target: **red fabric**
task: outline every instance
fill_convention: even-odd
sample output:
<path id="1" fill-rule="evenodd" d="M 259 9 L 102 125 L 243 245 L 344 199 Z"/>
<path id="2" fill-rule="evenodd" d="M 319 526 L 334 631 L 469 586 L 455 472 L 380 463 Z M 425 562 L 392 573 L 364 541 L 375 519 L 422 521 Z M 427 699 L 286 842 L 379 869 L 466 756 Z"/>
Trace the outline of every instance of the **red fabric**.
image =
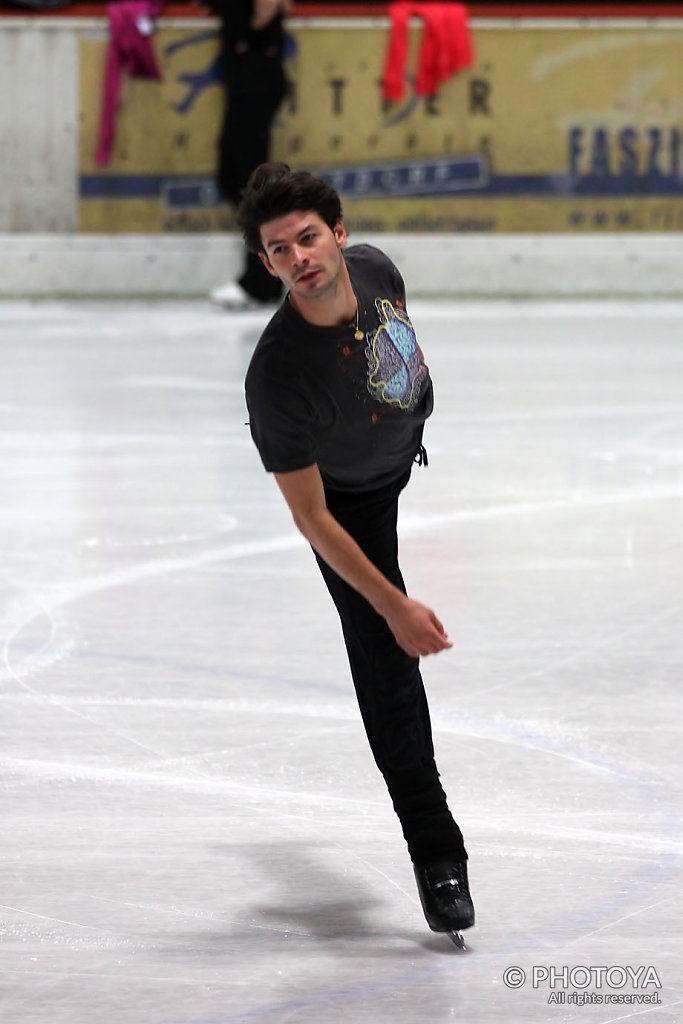
<path id="1" fill-rule="evenodd" d="M 408 0 L 398 0 L 389 7 L 391 23 L 382 82 L 382 97 L 395 102 L 403 99 L 405 88 L 405 72 L 408 50 L 408 27 L 412 16 L 420 17 L 425 23 L 420 47 L 415 87 L 416 94 L 425 97 L 435 95 L 441 85 L 457 71 L 472 64 L 474 59 L 466 7 L 462 4 L 443 2 L 433 2 L 421 3 Z"/>
<path id="2" fill-rule="evenodd" d="M 116 112 L 119 100 L 121 72 L 125 70 L 133 77 L 161 80 L 161 74 L 153 48 L 150 35 L 140 31 L 140 18 L 149 23 L 159 16 L 163 6 L 163 0 L 125 0 L 107 6 L 109 25 L 109 40 L 106 62 L 101 113 L 95 162 L 99 167 L 108 164 L 114 144 Z"/>

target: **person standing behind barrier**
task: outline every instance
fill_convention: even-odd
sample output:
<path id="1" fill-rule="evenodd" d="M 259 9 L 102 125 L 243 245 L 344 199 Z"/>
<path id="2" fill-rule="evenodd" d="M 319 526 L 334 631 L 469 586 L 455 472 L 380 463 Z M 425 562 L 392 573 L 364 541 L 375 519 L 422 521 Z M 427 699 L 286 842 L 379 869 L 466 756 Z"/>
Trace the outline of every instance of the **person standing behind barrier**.
<path id="1" fill-rule="evenodd" d="M 269 159 L 271 127 L 276 113 L 286 93 L 286 81 L 283 68 L 284 18 L 289 9 L 290 0 L 206 0 L 207 6 L 220 16 L 223 72 L 227 96 L 218 155 L 217 186 L 223 198 L 237 207 L 252 170 Z M 269 275 L 258 256 L 245 250 L 243 272 L 237 281 L 230 281 L 211 290 L 210 299 L 225 309 L 242 310 L 280 301 L 282 292 L 281 283 Z"/>

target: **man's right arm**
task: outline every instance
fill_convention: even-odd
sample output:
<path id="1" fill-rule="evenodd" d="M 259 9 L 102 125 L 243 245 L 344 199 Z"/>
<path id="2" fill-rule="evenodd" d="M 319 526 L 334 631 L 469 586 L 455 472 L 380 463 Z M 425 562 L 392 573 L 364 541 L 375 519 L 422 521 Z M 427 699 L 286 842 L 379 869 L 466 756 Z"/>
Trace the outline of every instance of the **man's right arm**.
<path id="1" fill-rule="evenodd" d="M 432 610 L 408 597 L 385 577 L 367 557 L 349 533 L 333 518 L 326 505 L 323 484 L 316 464 L 304 469 L 286 473 L 274 473 L 275 478 L 294 518 L 296 526 L 318 554 L 339 576 L 360 593 L 387 622 L 398 643 L 412 657 L 437 653 L 452 646 L 442 625 Z"/>
<path id="2" fill-rule="evenodd" d="M 254 30 L 259 30 L 263 29 L 279 14 L 288 15 L 291 4 L 290 0 L 254 0 L 253 9 L 254 12 L 249 26 Z"/>

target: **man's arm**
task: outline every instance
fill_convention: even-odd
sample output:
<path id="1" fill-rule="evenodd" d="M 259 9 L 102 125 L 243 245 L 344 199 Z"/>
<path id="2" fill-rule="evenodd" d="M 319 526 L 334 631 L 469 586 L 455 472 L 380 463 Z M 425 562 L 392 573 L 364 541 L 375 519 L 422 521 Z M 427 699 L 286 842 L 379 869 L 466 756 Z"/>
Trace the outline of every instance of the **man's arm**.
<path id="1" fill-rule="evenodd" d="M 334 518 L 326 507 L 324 490 L 317 464 L 301 470 L 274 475 L 298 528 L 314 549 L 335 572 L 362 595 L 387 622 L 398 643 L 412 657 L 437 653 L 452 646 L 441 623 L 432 610 L 408 597 L 382 574 L 365 555 L 352 537 Z"/>
<path id="2" fill-rule="evenodd" d="M 249 26 L 254 30 L 259 30 L 264 29 L 280 12 L 284 15 L 288 14 L 291 6 L 291 0 L 255 0 L 253 7 L 253 15 Z"/>

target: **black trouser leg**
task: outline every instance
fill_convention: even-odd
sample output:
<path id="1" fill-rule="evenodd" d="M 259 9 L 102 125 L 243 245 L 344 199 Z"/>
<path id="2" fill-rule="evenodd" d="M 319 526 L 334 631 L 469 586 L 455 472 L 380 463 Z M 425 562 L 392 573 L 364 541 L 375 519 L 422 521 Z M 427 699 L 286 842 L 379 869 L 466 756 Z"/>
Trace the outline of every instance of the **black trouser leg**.
<path id="1" fill-rule="evenodd" d="M 238 284 L 253 298 L 263 302 L 278 301 L 282 296 L 282 285 L 279 279 L 271 275 L 267 270 L 258 255 L 247 250 L 245 254 L 243 274 L 238 278 Z"/>
<path id="2" fill-rule="evenodd" d="M 398 645 L 386 622 L 360 594 L 342 580 L 320 557 L 316 555 L 321 572 L 339 613 L 353 680 L 362 717 L 373 755 L 386 783 L 413 861 L 423 863 L 445 856 L 464 856 L 463 836 L 449 811 L 435 762 L 430 717 L 418 660 L 407 655 Z M 361 495 L 338 492 L 327 494 L 328 508 L 370 559 L 396 585 L 406 592 L 398 564 L 397 517 L 400 485 Z"/>

